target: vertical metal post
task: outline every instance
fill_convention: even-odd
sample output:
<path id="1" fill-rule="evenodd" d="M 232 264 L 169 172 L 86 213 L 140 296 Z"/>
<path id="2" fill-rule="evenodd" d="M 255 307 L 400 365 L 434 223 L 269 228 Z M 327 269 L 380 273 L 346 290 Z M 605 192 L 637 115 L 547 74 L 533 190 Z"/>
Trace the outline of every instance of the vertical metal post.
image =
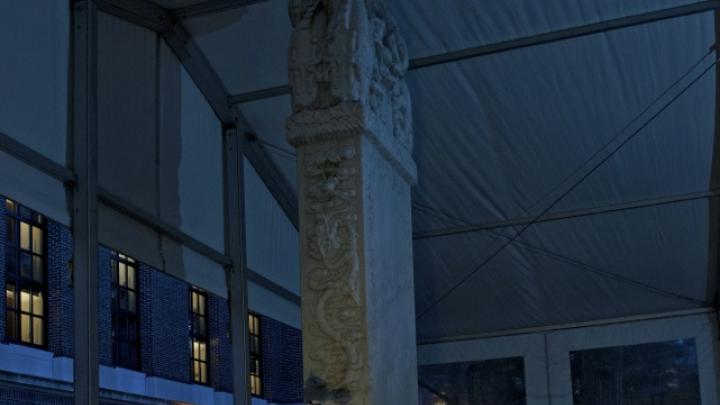
<path id="1" fill-rule="evenodd" d="M 249 385 L 248 312 L 246 274 L 245 228 L 244 213 L 244 175 L 243 142 L 237 128 L 233 126 L 223 129 L 225 174 L 224 178 L 225 204 L 225 232 L 226 254 L 232 259 L 232 265 L 227 271 L 227 284 L 230 307 L 231 327 L 234 405 L 247 405 L 251 404 Z"/>
<path id="2" fill-rule="evenodd" d="M 97 12 L 92 0 L 72 1 L 72 84 L 72 137 L 72 165 L 77 178 L 73 191 L 72 230 L 74 242 L 74 284 L 74 404 L 79 405 L 99 405 L 98 372 L 98 340 L 97 336 L 98 306 L 97 255 L 98 244 L 97 217 L 97 80 L 96 68 L 97 42 L 96 28 Z"/>

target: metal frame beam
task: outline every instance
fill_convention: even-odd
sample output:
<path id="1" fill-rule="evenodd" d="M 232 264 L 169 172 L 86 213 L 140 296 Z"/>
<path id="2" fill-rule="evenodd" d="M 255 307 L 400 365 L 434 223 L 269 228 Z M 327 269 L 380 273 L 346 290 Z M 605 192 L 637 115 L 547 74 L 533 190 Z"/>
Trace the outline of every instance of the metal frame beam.
<path id="1" fill-rule="evenodd" d="M 72 165 L 76 179 L 73 189 L 72 209 L 73 261 L 74 325 L 74 404 L 79 405 L 99 405 L 98 316 L 98 275 L 97 268 L 98 236 L 97 111 L 97 15 L 95 4 L 90 0 L 72 2 L 71 36 L 72 40 L 72 96 L 71 117 L 73 142 L 71 143 Z"/>
<path id="2" fill-rule="evenodd" d="M 420 240 L 461 234 L 478 232 L 524 225 L 531 223 L 551 222 L 583 217 L 644 208 L 715 198 L 720 197 L 720 188 L 707 191 L 679 194 L 604 206 L 552 213 L 547 214 L 538 218 L 534 217 L 527 217 L 517 218 L 501 221 L 455 227 L 418 233 L 413 234 L 413 240 Z"/>
<path id="3" fill-rule="evenodd" d="M 249 358 L 248 305 L 245 233 L 244 202 L 244 163 L 242 147 L 243 143 L 236 127 L 228 127 L 223 130 L 224 160 L 225 229 L 226 250 L 230 256 L 232 264 L 226 274 L 231 322 L 233 381 L 234 404 L 239 405 L 250 405 L 251 399 L 249 384 Z"/>
<path id="4" fill-rule="evenodd" d="M 421 339 L 418 340 L 418 346 L 422 346 L 443 343 L 483 339 L 542 333 L 573 329 L 637 322 L 652 320 L 676 318 L 706 314 L 718 314 L 718 308 L 706 307 L 703 308 L 648 314 L 630 316 L 599 320 L 585 321 L 563 324 L 540 326 L 476 334 L 448 337 Z"/>
<path id="5" fill-rule="evenodd" d="M 209 14 L 217 13 L 243 7 L 249 6 L 267 1 L 268 0 L 211 0 L 171 10 L 177 18 L 182 19 L 198 17 Z"/>
<path id="6" fill-rule="evenodd" d="M 242 113 L 228 102 L 230 95 L 221 80 L 187 30 L 172 11 L 143 0 L 95 0 L 100 10 L 157 32 L 162 35 L 209 103 L 224 126 L 235 126 L 244 135 L 248 144 L 244 149 L 244 153 L 255 169 L 294 227 L 298 229 L 298 202 L 294 191 L 280 169 L 276 165 L 263 145 L 254 141 L 256 133 Z"/>
<path id="7" fill-rule="evenodd" d="M 471 47 L 460 50 L 411 59 L 408 70 L 413 70 L 425 68 L 518 49 L 546 44 L 610 31 L 695 14 L 711 11 L 720 8 L 720 0 L 706 0 L 695 3 L 628 16 L 613 19 L 590 24 L 577 26 L 485 45 Z M 283 95 L 289 93 L 289 87 L 285 85 L 230 96 L 229 102 L 234 105 Z"/>
<path id="8" fill-rule="evenodd" d="M 8 135 L 0 132 L 0 150 L 5 152 L 21 161 L 58 180 L 65 184 L 72 184 L 76 180 L 75 175 L 71 170 L 16 140 Z"/>

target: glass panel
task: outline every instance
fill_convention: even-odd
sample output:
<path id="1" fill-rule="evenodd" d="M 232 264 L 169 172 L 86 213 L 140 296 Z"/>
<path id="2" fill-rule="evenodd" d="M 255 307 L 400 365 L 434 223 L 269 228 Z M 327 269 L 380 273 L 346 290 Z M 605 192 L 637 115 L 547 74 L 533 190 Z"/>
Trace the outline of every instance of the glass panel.
<path id="1" fill-rule="evenodd" d="M 198 359 L 199 357 L 199 342 L 193 339 L 192 356 L 194 359 Z"/>
<path id="2" fill-rule="evenodd" d="M 119 308 L 125 312 L 128 308 L 128 297 L 127 290 L 121 288 L 119 291 Z"/>
<path id="3" fill-rule="evenodd" d="M 201 362 L 199 365 L 200 367 L 200 382 L 204 383 L 207 382 L 207 370 L 206 363 Z"/>
<path id="4" fill-rule="evenodd" d="M 205 315 L 206 311 L 206 300 L 204 295 L 200 294 L 198 296 L 198 311 L 197 311 L 199 315 Z"/>
<path id="5" fill-rule="evenodd" d="M 17 251 L 8 247 L 5 251 L 6 257 L 5 256 L 6 262 L 6 269 L 9 274 L 16 274 L 18 268 Z"/>
<path id="6" fill-rule="evenodd" d="M 127 267 L 125 263 L 120 262 L 118 265 L 118 269 L 119 285 L 123 286 L 127 286 L 127 277 L 126 279 L 127 273 Z"/>
<path id="7" fill-rule="evenodd" d="M 129 288 L 131 289 L 135 289 L 135 268 L 132 266 L 127 266 L 127 283 Z"/>
<path id="8" fill-rule="evenodd" d="M 20 318 L 21 322 L 20 323 L 20 337 L 22 342 L 31 343 L 31 334 L 30 315 L 25 314 L 21 314 Z"/>
<path id="9" fill-rule="evenodd" d="M 41 228 L 34 226 L 32 228 L 32 251 L 37 254 L 42 254 L 44 249 L 43 244 L 43 232 Z"/>
<path id="10" fill-rule="evenodd" d="M 32 212 L 27 208 L 22 206 L 18 206 L 18 216 L 23 220 L 27 221 L 31 221 L 32 219 Z"/>
<path id="11" fill-rule="evenodd" d="M 43 314 L 43 297 L 42 293 L 35 293 L 37 294 L 33 294 L 32 311 L 34 315 L 42 316 Z"/>
<path id="12" fill-rule="evenodd" d="M 522 357 L 513 358 L 497 359 L 483 361 L 428 365 L 419 368 L 419 383 L 421 387 L 450 404 L 493 404 L 526 405 L 526 395 L 524 375 L 524 361 Z M 420 402 L 421 405 L 434 405 L 436 402 Z M 420 394 L 421 398 L 427 399 L 433 397 Z"/>
<path id="13" fill-rule="evenodd" d="M 14 214 L 16 211 L 16 205 L 12 200 L 8 199 L 6 199 L 5 202 L 7 212 L 12 213 Z"/>
<path id="14" fill-rule="evenodd" d="M 7 240 L 9 245 L 16 247 L 18 246 L 17 233 L 17 221 L 10 217 L 6 217 L 7 235 Z"/>
<path id="15" fill-rule="evenodd" d="M 29 224 L 24 222 L 20 222 L 20 246 L 21 248 L 26 250 L 30 250 L 30 226 Z"/>
<path id="16" fill-rule="evenodd" d="M 33 256 L 32 258 L 33 276 L 33 280 L 39 283 L 42 283 L 44 279 L 43 274 L 44 273 L 43 268 L 43 260 L 41 257 L 37 256 Z"/>
<path id="17" fill-rule="evenodd" d="M 195 332 L 198 336 L 205 336 L 206 332 L 205 318 L 201 317 L 196 317 L 196 322 L 197 320 Z"/>
<path id="18" fill-rule="evenodd" d="M 20 274 L 22 278 L 30 280 L 33 274 L 32 269 L 32 259 L 30 254 L 24 253 L 20 253 Z"/>
<path id="19" fill-rule="evenodd" d="M 15 285 L 12 283 L 8 282 L 6 285 L 6 307 L 9 308 L 16 308 L 16 300 Z"/>
<path id="20" fill-rule="evenodd" d="M 192 313 L 197 313 L 197 300 L 198 294 L 194 291 L 192 291 L 191 294 L 191 309 Z"/>
<path id="21" fill-rule="evenodd" d="M 33 344 L 38 345 L 43 345 L 43 325 L 42 318 L 37 317 L 33 317 Z"/>
<path id="22" fill-rule="evenodd" d="M 574 404 L 614 404 L 633 405 L 656 404 L 691 405 L 700 404 L 699 383 L 695 339 L 679 339 L 673 341 L 578 351 L 570 353 L 572 383 Z"/>
<path id="23" fill-rule="evenodd" d="M 199 362 L 197 361 L 193 361 L 193 377 L 194 381 L 199 382 L 200 380 L 200 369 Z"/>
<path id="24" fill-rule="evenodd" d="M 128 291 L 128 311 L 135 313 L 136 311 L 136 296 L 135 292 L 131 291 Z"/>
<path id="25" fill-rule="evenodd" d="M 199 356 L 198 358 L 203 361 L 206 361 L 207 359 L 206 348 L 206 343 L 202 342 L 199 342 Z"/>
<path id="26" fill-rule="evenodd" d="M 31 295 L 29 291 L 27 290 L 22 290 L 20 296 L 20 304 L 21 310 L 27 312 L 31 312 Z"/>
<path id="27" fill-rule="evenodd" d="M 6 313 L 6 332 L 7 338 L 12 339 L 18 339 L 17 320 L 17 312 L 8 310 Z"/>

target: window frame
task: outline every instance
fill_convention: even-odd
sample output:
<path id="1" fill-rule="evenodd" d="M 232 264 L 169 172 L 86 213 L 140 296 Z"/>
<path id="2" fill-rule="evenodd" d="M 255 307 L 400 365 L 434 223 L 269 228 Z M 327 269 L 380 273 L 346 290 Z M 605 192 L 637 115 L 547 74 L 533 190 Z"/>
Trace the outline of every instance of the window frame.
<path id="1" fill-rule="evenodd" d="M 111 338 L 112 362 L 114 366 L 135 370 L 141 370 L 140 310 L 139 271 L 139 263 L 134 259 L 127 255 L 113 250 L 111 260 Z M 134 322 L 134 340 L 127 337 L 123 338 L 119 338 L 119 326 L 122 320 L 126 326 L 132 321 Z M 134 353 L 130 353 L 129 358 L 134 359 L 134 364 L 124 363 L 120 363 L 121 355 L 121 343 L 124 343 L 129 349 L 134 347 Z M 121 308 L 120 294 L 123 290 L 128 298 L 127 306 L 130 306 L 129 292 L 134 293 L 134 311 Z M 120 280 L 120 264 L 124 264 L 126 269 L 125 280 L 125 286 L 121 285 Z M 133 268 L 134 272 L 134 287 L 129 286 L 128 268 Z"/>
<path id="2" fill-rule="evenodd" d="M 250 384 L 249 389 L 252 396 L 262 398 L 264 391 L 263 387 L 262 358 L 262 348 L 261 317 L 259 314 L 248 312 L 248 346 L 250 367 L 248 369 L 248 375 Z M 251 371 L 254 364 L 256 372 L 254 373 Z M 253 383 L 257 380 L 257 384 Z"/>
<path id="3" fill-rule="evenodd" d="M 191 380 L 194 384 L 211 385 L 210 370 L 209 341 L 209 329 L 208 296 L 207 292 L 196 287 L 192 286 L 189 291 L 190 339 L 189 338 L 190 362 L 190 368 Z M 205 360 L 195 356 L 194 343 L 205 343 Z M 197 361 L 199 365 L 205 364 L 205 381 L 196 379 L 195 370 L 195 364 Z M 203 314 L 195 312 L 194 301 L 195 296 L 203 298 L 204 302 Z M 195 316 L 204 319 L 204 331 L 196 331 Z M 198 308 L 200 307 L 198 300 Z"/>
<path id="4" fill-rule="evenodd" d="M 5 206 L 5 212 L 6 232 L 4 244 L 5 254 L 5 266 L 3 270 L 5 275 L 5 340 L 10 343 L 18 344 L 43 349 L 48 349 L 48 257 L 47 218 L 17 202 L 8 198 L 3 198 Z M 29 316 L 29 332 L 30 340 L 25 342 L 22 338 L 22 316 Z M 36 227 L 43 233 L 40 242 L 42 248 L 38 254 L 34 249 L 34 243 L 33 232 Z M 34 342 L 35 319 L 40 319 L 42 331 L 40 345 Z M 29 228 L 28 239 L 28 248 L 23 248 L 21 233 L 22 224 L 26 224 Z M 22 269 L 23 255 L 29 255 L 30 273 L 29 277 L 24 277 Z M 41 293 L 42 301 L 42 307 L 40 315 L 34 311 L 34 296 Z M 28 311 L 23 310 L 21 299 L 23 291 L 28 291 L 30 295 Z M 40 259 L 41 282 L 36 280 L 34 270 L 34 258 Z M 10 284 L 14 285 L 14 307 L 8 307 L 8 288 Z M 15 333 L 10 333 L 10 318 L 14 321 Z M 10 271 L 10 265 L 14 261 L 14 271 Z M 13 239 L 10 239 L 10 232 L 14 233 Z"/>

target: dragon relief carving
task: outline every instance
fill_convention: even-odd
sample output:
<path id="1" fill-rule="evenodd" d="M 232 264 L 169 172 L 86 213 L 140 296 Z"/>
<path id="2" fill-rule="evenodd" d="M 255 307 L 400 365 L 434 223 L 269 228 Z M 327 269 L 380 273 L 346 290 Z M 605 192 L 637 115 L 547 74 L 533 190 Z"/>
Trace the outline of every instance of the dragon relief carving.
<path id="1" fill-rule="evenodd" d="M 289 79 L 291 91 L 293 115 L 288 122 L 289 130 L 297 132 L 314 125 L 327 125 L 328 121 L 342 121 L 334 111 L 339 111 L 354 124 L 360 114 L 360 121 L 367 119 L 377 121 L 392 132 L 395 139 L 408 149 L 412 149 L 412 124 L 410 94 L 404 79 L 409 65 L 407 47 L 392 16 L 387 12 L 384 0 L 291 0 L 289 10 L 294 30 L 291 39 L 289 58 Z"/>
<path id="2" fill-rule="evenodd" d="M 334 404 L 363 403 L 358 397 L 351 398 L 363 389 L 362 372 L 367 365 L 364 343 L 364 301 L 359 267 L 358 224 L 356 196 L 357 160 L 354 146 L 328 149 L 307 155 L 304 175 L 306 179 L 305 196 L 308 230 L 306 236 L 308 263 L 303 267 L 309 270 L 304 273 L 307 294 L 303 298 L 313 314 L 314 339 L 307 355 L 312 376 L 306 383 L 306 395 L 322 403 Z"/>

